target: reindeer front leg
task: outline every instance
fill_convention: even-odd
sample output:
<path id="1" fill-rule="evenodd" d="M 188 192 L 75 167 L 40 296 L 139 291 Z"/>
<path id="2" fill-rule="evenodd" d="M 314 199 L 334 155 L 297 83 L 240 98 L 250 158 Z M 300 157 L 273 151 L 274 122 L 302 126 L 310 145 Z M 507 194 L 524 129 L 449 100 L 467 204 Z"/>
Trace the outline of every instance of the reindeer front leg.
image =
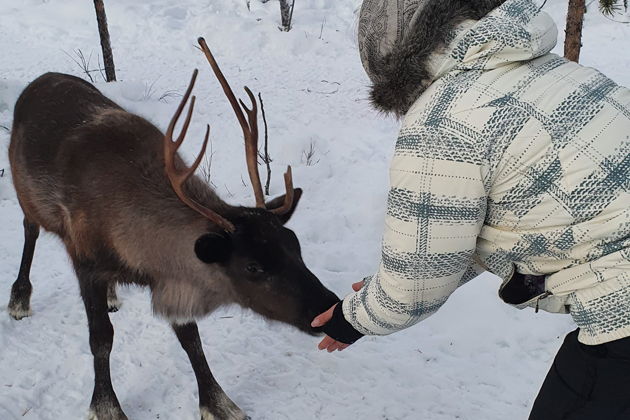
<path id="1" fill-rule="evenodd" d="M 112 347 L 114 331 L 109 319 L 107 299 L 108 280 L 107 275 L 96 267 L 94 263 L 75 261 L 75 268 L 79 280 L 80 288 L 88 319 L 90 348 L 93 355 L 95 381 L 88 420 L 128 420 L 120 406 L 111 382 L 109 357 Z"/>
<path id="2" fill-rule="evenodd" d="M 182 325 L 172 324 L 172 327 L 181 345 L 187 354 L 189 358 L 197 380 L 199 392 L 199 403 L 201 414 L 201 420 L 246 420 L 248 418 L 224 392 L 213 376 L 208 365 L 202 346 L 197 326 L 195 322 Z"/>

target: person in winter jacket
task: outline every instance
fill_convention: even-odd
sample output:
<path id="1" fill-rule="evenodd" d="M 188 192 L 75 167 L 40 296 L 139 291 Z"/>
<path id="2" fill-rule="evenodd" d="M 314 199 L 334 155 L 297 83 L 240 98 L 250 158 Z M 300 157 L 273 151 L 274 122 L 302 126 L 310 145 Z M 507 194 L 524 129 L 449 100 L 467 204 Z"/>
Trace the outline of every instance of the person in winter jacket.
<path id="1" fill-rule="evenodd" d="M 630 419 L 630 92 L 599 72 L 550 53 L 557 40 L 557 27 L 533 0 L 364 0 L 360 13 L 359 46 L 362 63 L 372 82 L 371 101 L 378 110 L 401 117 L 402 124 L 390 170 L 390 188 L 379 272 L 352 286 L 355 291 L 312 322 L 328 334 L 318 347 L 329 351 L 342 350 L 364 335 L 386 335 L 407 328 L 435 313 L 457 288 L 487 269 L 504 280 L 498 294 L 508 304 L 570 314 L 579 328 L 567 336 L 533 406 L 530 419 Z"/>

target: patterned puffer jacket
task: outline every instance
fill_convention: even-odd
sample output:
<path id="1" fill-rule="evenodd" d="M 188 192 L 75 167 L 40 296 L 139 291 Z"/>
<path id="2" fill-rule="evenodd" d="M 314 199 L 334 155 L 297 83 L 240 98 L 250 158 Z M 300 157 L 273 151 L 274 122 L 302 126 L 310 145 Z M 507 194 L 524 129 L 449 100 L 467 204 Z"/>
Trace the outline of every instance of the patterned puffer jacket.
<path id="1" fill-rule="evenodd" d="M 365 0 L 361 13 L 359 32 L 362 59 L 373 83 L 372 100 L 379 109 L 404 116 L 390 171 L 391 182 L 379 273 L 367 278 L 363 289 L 344 298 L 342 315 L 360 334 L 384 335 L 409 327 L 434 313 L 456 289 L 485 269 L 504 279 L 499 293 L 504 300 L 519 307 L 535 306 L 548 311 L 570 313 L 580 329 L 579 341 L 586 344 L 598 344 L 630 336 L 630 92 L 594 69 L 587 68 L 550 53 L 556 43 L 557 29 L 552 19 L 531 0 L 507 0 L 492 10 L 476 10 L 460 1 L 412 0 L 392 18 L 387 12 L 388 0 Z M 532 275 L 543 276 L 541 285 L 510 284 Z M 387 52 L 383 41 L 392 32 L 399 33 Z M 390 25 L 408 25 L 393 32 Z M 426 31 L 438 22 L 441 30 Z"/>

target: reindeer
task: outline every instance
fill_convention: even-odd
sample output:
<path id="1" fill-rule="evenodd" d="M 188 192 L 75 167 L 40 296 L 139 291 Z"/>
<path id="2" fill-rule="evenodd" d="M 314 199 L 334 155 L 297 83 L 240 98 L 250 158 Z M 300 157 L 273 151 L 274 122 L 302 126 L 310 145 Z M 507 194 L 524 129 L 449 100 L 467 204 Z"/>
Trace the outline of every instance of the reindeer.
<path id="1" fill-rule="evenodd" d="M 223 305 L 235 304 L 251 309 L 269 319 L 288 323 L 311 335 L 319 333 L 309 325 L 313 318 L 340 300 L 304 265 L 297 236 L 284 226 L 296 209 L 303 191 L 292 186 L 291 167 L 285 175 L 286 194 L 265 204 L 257 166 L 257 102 L 251 91 L 244 87 L 253 105 L 249 108 L 240 100 L 241 108 L 203 38 L 199 38 L 199 43 L 236 114 L 244 135 L 248 169 L 256 200 L 256 208 L 232 206 L 221 200 L 212 188 L 194 174 L 205 152 L 209 137 L 208 125 L 201 152 L 189 168 L 178 154 L 192 117 L 195 100 L 193 95 L 179 136 L 173 140 L 175 126 L 191 94 L 197 75 L 196 69 L 165 134 L 145 119 L 126 111 L 100 93 L 93 85 L 70 75 L 50 73 L 40 76 L 23 91 L 16 104 L 9 153 L 14 185 L 24 216 L 25 244 L 18 276 L 12 287 L 8 311 L 15 320 L 30 315 L 31 286 L 29 272 L 40 227 L 62 238 L 75 270 L 88 319 L 90 349 L 93 355 L 95 381 L 88 419 L 109 420 L 127 419 L 111 384 L 109 360 L 114 332 L 108 316 L 108 296 L 111 310 L 115 310 L 115 284 L 135 284 L 150 288 L 153 312 L 169 321 L 181 345 L 189 358 L 198 383 L 201 419 L 246 419 L 245 414 L 224 392 L 214 378 L 206 360 L 195 321 Z"/>

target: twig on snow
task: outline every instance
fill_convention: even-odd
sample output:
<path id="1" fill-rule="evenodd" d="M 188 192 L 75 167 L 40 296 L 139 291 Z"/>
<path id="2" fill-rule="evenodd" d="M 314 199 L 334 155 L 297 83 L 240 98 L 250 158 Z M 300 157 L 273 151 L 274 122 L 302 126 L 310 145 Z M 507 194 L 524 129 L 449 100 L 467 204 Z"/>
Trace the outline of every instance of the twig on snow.
<path id="1" fill-rule="evenodd" d="M 148 85 L 145 81 L 144 87 L 143 100 L 149 100 L 152 98 L 155 93 L 155 91 L 154 87 L 159 77 L 149 84 Z"/>
<path id="2" fill-rule="evenodd" d="M 91 69 L 90 64 L 92 57 L 93 53 L 91 51 L 87 58 L 81 49 L 73 50 L 73 51 L 76 56 L 76 58 L 71 55 L 66 51 L 62 50 L 62 52 L 72 60 L 82 71 L 87 77 L 91 83 L 95 82 L 94 78 L 92 77 L 92 73 L 99 72 L 105 82 L 106 78 L 100 64 L 100 58 L 97 54 L 98 69 Z"/>
<path id="3" fill-rule="evenodd" d="M 81 49 L 73 50 L 78 59 L 78 60 L 65 51 L 63 51 L 65 55 L 67 55 L 76 65 L 80 67 L 84 74 L 89 78 L 90 82 L 95 83 L 91 73 L 97 70 L 90 70 L 89 66 L 92 56 L 92 51 L 87 59 Z"/>
<path id="4" fill-rule="evenodd" d="M 179 97 L 183 96 L 176 91 L 174 90 L 167 90 L 160 96 L 158 100 L 161 102 L 168 103 L 168 99 L 174 97 Z"/>
<path id="5" fill-rule="evenodd" d="M 318 163 L 319 163 L 320 159 L 314 160 L 315 155 L 316 153 L 315 146 L 313 141 L 311 141 L 308 150 L 304 150 L 303 153 L 304 161 L 307 167 L 308 166 L 312 166 Z"/>
<path id="6" fill-rule="evenodd" d="M 324 26 L 326 22 L 326 17 L 324 16 L 321 26 L 320 31 L 319 39 L 321 40 L 322 38 Z"/>
<path id="7" fill-rule="evenodd" d="M 214 154 L 213 145 L 212 139 L 210 139 L 209 144 L 210 151 L 204 158 L 204 163 L 200 169 L 201 174 L 206 183 L 211 185 L 216 188 L 215 184 L 212 181 L 211 171 Z"/>

